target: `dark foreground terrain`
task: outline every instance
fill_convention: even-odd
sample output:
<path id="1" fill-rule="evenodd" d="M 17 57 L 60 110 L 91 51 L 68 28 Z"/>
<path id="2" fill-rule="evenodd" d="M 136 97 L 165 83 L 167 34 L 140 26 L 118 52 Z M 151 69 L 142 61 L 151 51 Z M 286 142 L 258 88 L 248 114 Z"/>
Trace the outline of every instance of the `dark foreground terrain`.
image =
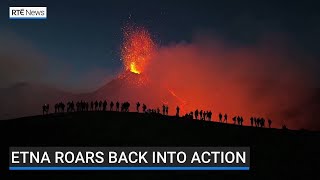
<path id="1" fill-rule="evenodd" d="M 162 179 L 166 177 L 185 176 L 194 179 L 209 177 L 213 179 L 229 178 L 238 179 L 258 179 L 262 178 L 289 179 L 293 178 L 304 179 L 319 179 L 320 143 L 320 132 L 297 131 L 277 129 L 242 127 L 235 125 L 198 121 L 166 116 L 131 113 L 105 112 L 80 112 L 76 113 L 56 114 L 21 118 L 10 120 L 4 120 L 0 122 L 1 137 L 2 141 L 1 148 L 1 167 L 0 174 L 9 177 L 18 177 L 25 180 L 30 175 L 45 179 L 49 177 L 53 179 L 61 178 L 72 179 L 93 179 L 97 177 L 107 176 L 111 179 L 118 179 L 128 174 L 130 179 L 143 177 L 154 178 L 158 177 Z M 251 150 L 251 171 L 12 171 L 8 171 L 9 157 L 8 152 L 10 146 L 249 146 Z"/>

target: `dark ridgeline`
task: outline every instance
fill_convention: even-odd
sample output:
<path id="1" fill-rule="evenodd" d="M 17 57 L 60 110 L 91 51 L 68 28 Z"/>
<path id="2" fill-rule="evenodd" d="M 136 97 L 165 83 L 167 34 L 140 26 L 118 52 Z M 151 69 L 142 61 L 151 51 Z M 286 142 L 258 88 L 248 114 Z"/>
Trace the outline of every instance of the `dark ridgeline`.
<path id="1" fill-rule="evenodd" d="M 285 125 L 280 129 L 271 128 L 272 121 L 261 117 L 250 117 L 249 126 L 243 126 L 244 118 L 238 115 L 231 118 L 233 122 L 228 123 L 228 114 L 219 112 L 217 119 L 212 118 L 212 112 L 208 110 L 196 110 L 181 116 L 177 107 L 175 116 L 168 116 L 168 105 L 162 105 L 162 115 L 159 107 L 153 109 L 142 103 L 142 113 L 139 113 L 140 103 L 136 103 L 136 111 L 130 113 L 130 102 L 116 102 L 116 110 L 112 109 L 115 104 L 111 101 L 108 107 L 108 102 L 95 100 L 90 102 L 82 101 L 75 102 L 71 101 L 66 103 L 66 112 L 64 102 L 55 103 L 55 109 L 50 111 L 48 103 L 43 106 L 43 115 L 2 121 L 0 125 L 0 134 L 7 139 L 2 144 L 3 150 L 1 159 L 8 159 L 8 148 L 14 146 L 113 146 L 220 146 L 250 146 L 250 172 L 238 171 L 229 172 L 205 171 L 190 172 L 184 171 L 172 172 L 176 175 L 193 175 L 197 178 L 203 176 L 211 176 L 218 179 L 222 178 L 245 179 L 270 178 L 274 179 L 303 178 L 307 179 L 317 175 L 320 148 L 318 144 L 320 140 L 320 132 L 315 132 L 300 130 L 289 130 Z M 102 174 L 95 173 L 78 176 L 81 178 L 93 178 Z M 3 172 L 8 171 L 6 163 L 3 167 Z M 163 174 L 174 175 L 169 172 L 158 172 Z M 134 172 L 140 175 L 146 172 Z M 112 172 L 102 172 L 107 174 Z M 154 176 L 153 172 L 149 175 Z"/>
<path id="2" fill-rule="evenodd" d="M 84 101 L 80 101 L 76 102 L 76 112 L 91 111 L 107 111 L 107 107 L 108 103 L 106 100 L 100 101 L 94 101 L 96 102 L 91 101 L 89 109 L 89 102 Z M 193 112 L 187 113 L 181 117 L 185 119 L 189 119 L 198 120 L 198 116 L 200 115 L 199 120 L 209 121 L 213 121 L 212 116 L 212 111 L 199 110 L 197 109 Z M 251 117 L 250 120 L 251 126 L 260 127 L 265 127 L 265 119 L 261 118 Z M 116 103 L 116 110 L 114 111 L 121 112 L 129 112 L 130 104 L 129 102 L 125 102 L 121 103 L 121 110 L 119 110 L 120 106 L 119 100 Z M 146 104 L 142 104 L 142 113 L 157 114 L 161 114 L 161 111 L 159 107 L 153 109 L 149 108 L 148 110 Z M 59 103 L 55 104 L 55 109 L 54 113 L 64 113 L 65 105 L 62 101 Z M 243 126 L 244 120 L 242 116 L 234 116 L 232 119 L 234 124 L 238 125 Z M 224 116 L 221 112 L 218 115 L 219 123 L 228 123 L 228 116 L 225 112 Z M 67 112 L 75 112 L 74 105 L 74 101 L 68 101 L 67 104 Z M 43 110 L 43 115 L 47 115 L 50 113 L 49 108 L 49 104 L 44 104 L 42 108 Z M 162 115 L 168 115 L 168 105 L 162 104 Z M 136 102 L 136 112 L 140 113 L 140 106 L 141 106 L 140 102 Z M 178 105 L 176 108 L 176 117 L 180 117 L 180 108 Z M 114 104 L 112 100 L 110 103 L 110 107 L 109 111 L 113 111 Z M 267 123 L 269 128 L 271 128 L 272 120 L 268 119 Z M 282 129 L 286 129 L 286 125 L 283 125 Z"/>
<path id="3" fill-rule="evenodd" d="M 251 168 L 249 172 L 238 171 L 230 172 L 204 171 L 192 172 L 180 171 L 171 173 L 182 175 L 194 174 L 196 178 L 207 175 L 211 175 L 215 178 L 223 178 L 230 177 L 240 179 L 256 179 L 260 177 L 277 179 L 281 178 L 284 179 L 300 177 L 309 178 L 313 175 L 317 175 L 320 147 L 317 145 L 320 140 L 320 132 L 296 131 L 285 129 L 263 128 L 257 128 L 249 126 L 243 126 L 213 121 L 209 121 L 209 115 L 201 121 L 197 120 L 193 120 L 194 113 L 188 113 L 187 116 L 181 117 L 164 115 L 159 112 L 160 108 L 147 110 L 143 113 L 133 112 L 128 112 L 129 109 L 122 113 L 114 111 L 87 111 L 87 106 L 92 102 L 82 102 L 83 106 L 80 105 L 79 112 L 75 112 L 55 113 L 44 115 L 14 119 L 1 122 L 0 129 L 1 136 L 7 138 L 2 143 L 3 150 L 1 159 L 9 159 L 8 154 L 8 148 L 12 146 L 131 146 L 250 146 Z M 83 172 L 78 172 L 88 179 L 99 176 L 99 172 L 92 173 L 83 175 Z M 236 115 L 233 119 L 241 124 L 243 118 Z M 153 176 L 156 174 L 169 173 L 171 172 L 149 172 Z M 7 165 L 3 165 L 4 168 L 2 172 L 7 171 Z M 146 172 L 134 172 L 140 175 Z M 146 105 L 142 104 L 143 109 L 147 109 Z M 254 119 L 252 116 L 252 126 L 254 126 Z M 32 172 L 38 174 L 43 172 Z M 55 172 L 45 172 L 50 174 Z M 112 172 L 102 172 L 107 174 Z"/>

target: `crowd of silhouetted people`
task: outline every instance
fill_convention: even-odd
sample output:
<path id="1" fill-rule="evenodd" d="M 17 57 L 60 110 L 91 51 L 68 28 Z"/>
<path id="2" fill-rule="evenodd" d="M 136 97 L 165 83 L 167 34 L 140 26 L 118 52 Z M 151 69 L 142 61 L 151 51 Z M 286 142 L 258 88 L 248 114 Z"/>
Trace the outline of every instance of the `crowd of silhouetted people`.
<path id="1" fill-rule="evenodd" d="M 74 112 L 94 111 L 114 111 L 114 104 L 115 106 L 115 111 L 128 112 L 129 112 L 130 104 L 129 102 L 125 102 L 121 103 L 121 107 L 120 108 L 120 103 L 118 102 L 115 103 L 111 101 L 109 105 L 109 109 L 107 109 L 108 104 L 106 100 L 104 101 L 91 101 L 90 103 L 85 101 L 79 101 L 75 103 L 72 101 L 67 102 L 66 105 L 62 102 L 56 103 L 54 107 L 54 111 L 55 113 Z M 43 108 L 43 114 L 48 114 L 49 110 L 49 105 L 44 103 Z M 137 110 L 139 113 L 139 109 L 140 105 L 141 104 L 137 103 Z M 145 105 L 143 105 L 143 109 L 145 109 Z"/>
<path id="2" fill-rule="evenodd" d="M 89 102 L 80 100 L 75 103 L 72 101 L 67 102 L 66 105 L 62 102 L 56 103 L 54 106 L 54 113 L 74 112 L 97 111 L 107 111 L 126 112 L 130 112 L 130 103 L 126 102 L 120 103 L 118 100 L 115 104 L 112 100 L 109 104 L 106 100 L 102 101 L 93 101 Z M 190 119 L 208 121 L 212 121 L 212 111 L 206 110 L 199 110 L 197 109 L 193 112 L 187 113 L 181 117 L 186 119 Z M 142 105 L 142 113 L 153 114 L 159 114 L 168 116 L 169 112 L 169 108 L 168 105 L 163 104 L 162 109 L 162 113 L 159 107 L 154 109 L 148 107 L 144 104 L 141 105 L 139 101 L 136 104 L 136 112 L 140 113 L 140 108 Z M 266 125 L 266 120 L 261 117 L 250 117 L 250 123 L 252 127 L 260 127 L 264 128 Z M 228 115 L 226 114 L 219 113 L 217 118 L 219 123 L 228 123 Z M 241 126 L 243 125 L 244 119 L 242 116 L 233 116 L 232 119 L 233 123 Z M 49 104 L 43 104 L 43 114 L 49 114 Z M 178 105 L 176 108 L 176 117 L 180 117 L 180 108 Z M 269 118 L 267 122 L 270 129 L 271 127 L 272 121 Z M 283 126 L 283 130 L 287 127 Z"/>

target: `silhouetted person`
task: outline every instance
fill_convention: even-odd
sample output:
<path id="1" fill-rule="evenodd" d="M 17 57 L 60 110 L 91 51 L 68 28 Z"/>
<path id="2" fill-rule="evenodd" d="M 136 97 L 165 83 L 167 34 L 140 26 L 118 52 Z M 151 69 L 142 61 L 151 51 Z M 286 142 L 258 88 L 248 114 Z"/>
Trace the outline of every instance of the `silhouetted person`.
<path id="1" fill-rule="evenodd" d="M 48 114 L 49 110 L 49 104 L 44 104 L 42 107 L 43 111 L 43 115 L 46 114 Z"/>
<path id="2" fill-rule="evenodd" d="M 126 111 L 129 112 L 130 107 L 130 103 L 128 102 L 126 102 Z"/>
<path id="3" fill-rule="evenodd" d="M 125 102 L 121 104 L 121 112 L 129 112 L 130 103 L 129 102 Z"/>
<path id="4" fill-rule="evenodd" d="M 163 105 L 162 108 L 162 114 L 165 115 L 166 109 L 165 105 Z"/>
<path id="5" fill-rule="evenodd" d="M 195 119 L 198 119 L 198 115 L 199 113 L 198 108 L 195 112 Z"/>
<path id="6" fill-rule="evenodd" d="M 168 115 L 168 109 L 169 109 L 167 104 L 166 109 L 166 115 Z"/>
<path id="7" fill-rule="evenodd" d="M 252 117 L 250 118 L 251 126 L 253 126 L 254 120 L 254 118 Z"/>
<path id="8" fill-rule="evenodd" d="M 57 104 L 56 103 L 54 107 L 55 109 L 55 113 L 59 112 L 59 105 Z"/>
<path id="9" fill-rule="evenodd" d="M 137 102 L 136 107 L 137 108 L 137 112 L 139 112 L 140 104 L 141 103 Z"/>
<path id="10" fill-rule="evenodd" d="M 157 108 L 157 114 L 160 114 L 160 108 Z"/>
<path id="11" fill-rule="evenodd" d="M 61 102 L 60 103 L 61 110 L 64 114 L 65 108 L 65 104 Z"/>
<path id="12" fill-rule="evenodd" d="M 239 126 L 240 124 L 241 118 L 239 117 L 241 116 L 237 116 L 237 122 Z"/>
<path id="13" fill-rule="evenodd" d="M 271 127 L 272 121 L 269 119 L 268 118 L 268 123 L 270 129 Z"/>
<path id="14" fill-rule="evenodd" d="M 113 111 L 113 107 L 114 105 L 113 101 L 111 101 L 110 106 L 110 111 Z"/>
<path id="15" fill-rule="evenodd" d="M 210 121 L 211 121 L 212 113 L 210 110 L 207 115 L 209 120 Z"/>
<path id="16" fill-rule="evenodd" d="M 98 110 L 101 111 L 102 109 L 102 101 L 100 99 L 98 106 Z"/>
<path id="17" fill-rule="evenodd" d="M 176 116 L 179 117 L 179 113 L 180 109 L 179 106 L 177 106 L 176 111 Z"/>
<path id="18" fill-rule="evenodd" d="M 222 115 L 223 114 L 219 113 L 219 122 L 222 122 Z"/>
<path id="19" fill-rule="evenodd" d="M 189 114 L 189 118 L 188 116 L 189 119 L 193 119 L 193 113 L 192 110 Z"/>
<path id="20" fill-rule="evenodd" d="M 74 109 L 74 105 L 73 101 L 71 102 L 69 102 L 68 105 L 68 110 L 66 111 L 72 112 L 76 111 Z"/>
<path id="21" fill-rule="evenodd" d="M 144 114 L 146 111 L 147 107 L 144 103 L 142 107 Z"/>
<path id="22" fill-rule="evenodd" d="M 243 125 L 243 121 L 244 121 L 243 117 L 240 117 L 240 125 L 242 126 Z"/>
<path id="23" fill-rule="evenodd" d="M 70 104 L 72 103 L 68 102 L 67 103 L 67 112 L 71 111 L 70 110 Z"/>
<path id="24" fill-rule="evenodd" d="M 95 111 L 97 111 L 98 105 L 98 101 L 95 101 L 94 106 L 95 104 Z"/>
<path id="25" fill-rule="evenodd" d="M 46 109 L 47 115 L 49 112 L 49 104 L 47 104 Z"/>
<path id="26" fill-rule="evenodd" d="M 207 112 L 205 110 L 203 113 L 203 119 L 206 120 Z"/>
<path id="27" fill-rule="evenodd" d="M 78 112 L 81 111 L 81 106 L 79 100 L 76 104 L 76 109 Z M 62 105 L 61 106 L 62 108 Z"/>
<path id="28" fill-rule="evenodd" d="M 93 111 L 93 107 L 94 105 L 93 101 L 91 101 L 90 106 L 91 111 Z"/>
<path id="29" fill-rule="evenodd" d="M 118 113 L 119 109 L 120 103 L 117 101 L 116 104 L 116 110 Z"/>
<path id="30" fill-rule="evenodd" d="M 107 106 L 107 102 L 108 101 L 104 100 L 103 105 L 103 111 L 106 111 Z"/>
<path id="31" fill-rule="evenodd" d="M 203 115 L 203 111 L 201 109 L 199 113 L 200 115 L 200 120 L 202 120 Z"/>
<path id="32" fill-rule="evenodd" d="M 227 122 L 228 117 L 226 113 L 224 116 L 224 122 L 228 123 Z"/>
<path id="33" fill-rule="evenodd" d="M 72 106 L 71 102 L 68 102 L 67 105 L 67 112 L 71 112 L 72 111 L 72 107 L 70 106 Z"/>
<path id="34" fill-rule="evenodd" d="M 261 127 L 264 127 L 265 119 L 263 118 L 261 118 Z"/>
<path id="35" fill-rule="evenodd" d="M 124 103 L 121 103 L 121 110 L 119 111 L 124 112 Z"/>
<path id="36" fill-rule="evenodd" d="M 237 117 L 235 116 L 231 119 L 235 122 L 234 123 L 235 125 L 237 121 Z"/>

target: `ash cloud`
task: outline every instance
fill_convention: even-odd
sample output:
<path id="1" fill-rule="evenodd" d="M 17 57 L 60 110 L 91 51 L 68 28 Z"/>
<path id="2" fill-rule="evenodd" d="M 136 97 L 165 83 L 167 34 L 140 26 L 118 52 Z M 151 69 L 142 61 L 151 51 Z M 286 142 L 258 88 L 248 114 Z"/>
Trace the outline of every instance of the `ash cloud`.
<path id="1" fill-rule="evenodd" d="M 311 70 L 313 65 L 314 59 L 302 53 L 298 53 L 294 47 L 290 47 L 285 39 L 272 36 L 263 39 L 254 45 L 248 46 L 232 46 L 225 41 L 204 35 L 196 37 L 192 43 L 187 43 L 173 44 L 159 48 L 157 55 L 150 63 L 146 73 L 154 81 L 158 82 L 161 86 L 173 89 L 177 95 L 186 101 L 187 103 L 182 110 L 188 112 L 196 109 L 213 110 L 213 116 L 216 120 L 219 112 L 228 113 L 230 122 L 232 117 L 236 115 L 242 115 L 247 119 L 245 124 L 249 125 L 249 118 L 252 116 L 269 118 L 273 120 L 273 127 L 280 127 L 284 124 L 290 128 L 297 129 L 303 128 L 310 129 L 320 129 L 320 123 L 317 122 L 320 113 L 316 111 L 320 106 L 319 92 L 315 83 L 314 74 Z"/>

